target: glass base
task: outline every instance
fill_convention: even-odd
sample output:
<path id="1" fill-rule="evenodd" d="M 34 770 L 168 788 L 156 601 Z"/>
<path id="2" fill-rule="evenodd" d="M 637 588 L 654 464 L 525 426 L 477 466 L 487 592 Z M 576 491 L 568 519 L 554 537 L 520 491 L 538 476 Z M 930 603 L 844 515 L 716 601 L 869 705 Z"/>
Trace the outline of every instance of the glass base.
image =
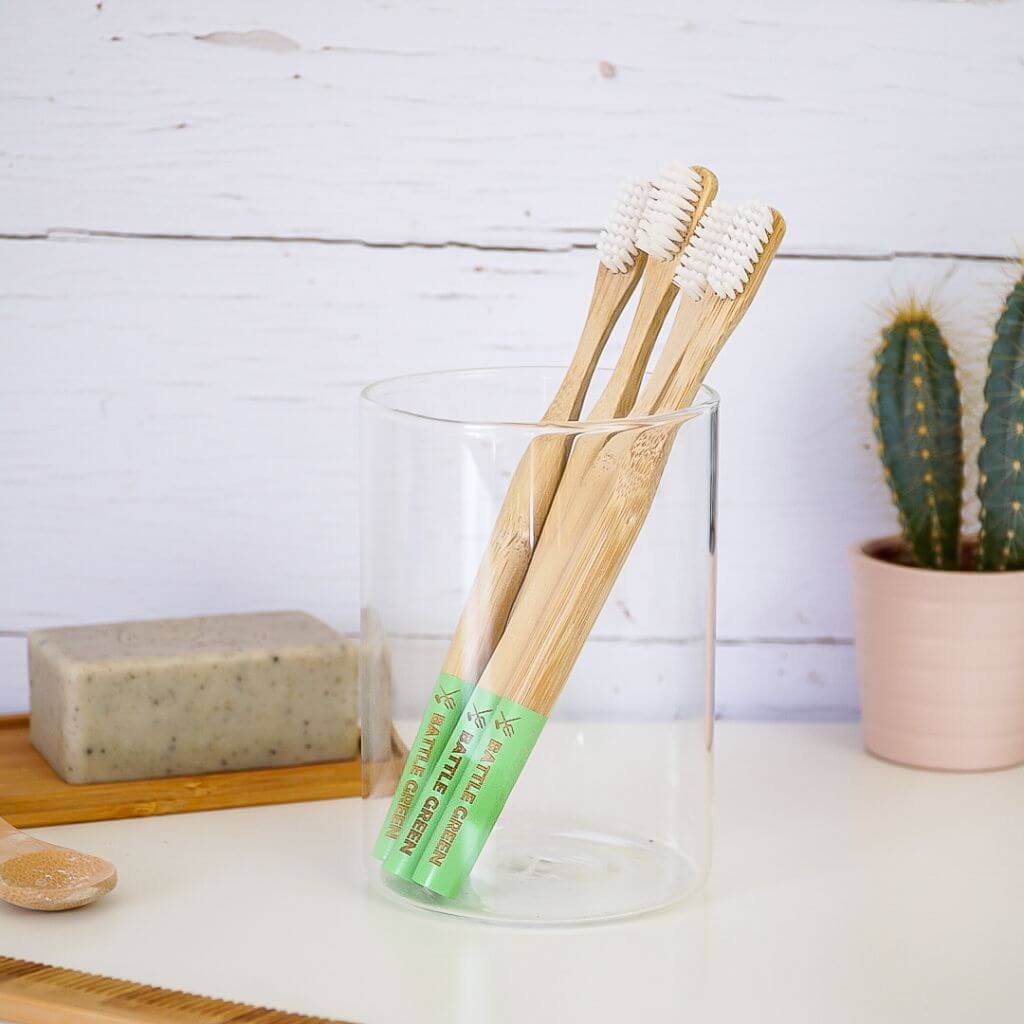
<path id="1" fill-rule="evenodd" d="M 380 870 L 380 879 L 388 895 L 431 911 L 497 922 L 544 925 L 584 923 L 622 918 L 660 909 L 685 898 L 700 887 L 704 879 L 691 862 L 672 849 L 655 841 L 582 829 L 552 831 L 511 825 L 495 829 L 464 893 L 450 900 Z"/>

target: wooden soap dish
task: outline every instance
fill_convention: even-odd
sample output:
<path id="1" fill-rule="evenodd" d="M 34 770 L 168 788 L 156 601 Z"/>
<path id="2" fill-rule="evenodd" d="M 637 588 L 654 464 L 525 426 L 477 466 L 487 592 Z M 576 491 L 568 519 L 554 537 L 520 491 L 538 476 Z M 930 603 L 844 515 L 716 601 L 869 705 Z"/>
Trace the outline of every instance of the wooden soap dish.
<path id="1" fill-rule="evenodd" d="M 0 815 L 19 828 L 169 814 L 357 796 L 363 794 L 360 759 L 286 767 L 80 785 L 70 785 L 61 780 L 29 742 L 29 715 L 0 715 Z M 408 750 L 393 731 L 393 779 L 397 779 Z"/>

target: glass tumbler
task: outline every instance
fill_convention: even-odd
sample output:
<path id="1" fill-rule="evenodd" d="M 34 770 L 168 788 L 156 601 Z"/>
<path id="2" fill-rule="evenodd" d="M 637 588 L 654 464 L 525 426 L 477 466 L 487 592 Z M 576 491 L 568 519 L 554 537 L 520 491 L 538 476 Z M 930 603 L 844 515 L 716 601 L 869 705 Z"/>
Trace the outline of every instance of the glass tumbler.
<path id="1" fill-rule="evenodd" d="M 703 387 L 689 408 L 640 420 L 536 422 L 557 390 L 565 369 L 523 367 L 430 373 L 380 381 L 361 395 L 361 645 L 360 700 L 364 789 L 363 840 L 370 884 L 389 896 L 437 912 L 511 922 L 560 924 L 618 918 L 666 906 L 699 889 L 709 868 L 713 711 L 717 394 Z M 591 469 L 556 495 L 547 520 L 521 515 L 507 557 L 482 561 L 513 474 L 532 498 L 551 491 L 537 454 L 543 445 L 547 457 L 590 452 Z M 649 495 L 605 530 L 607 511 L 620 496 L 622 466 L 611 456 L 643 436 L 667 438 L 656 471 L 644 470 Z M 589 392 L 598 394 L 611 374 L 598 369 Z"/>

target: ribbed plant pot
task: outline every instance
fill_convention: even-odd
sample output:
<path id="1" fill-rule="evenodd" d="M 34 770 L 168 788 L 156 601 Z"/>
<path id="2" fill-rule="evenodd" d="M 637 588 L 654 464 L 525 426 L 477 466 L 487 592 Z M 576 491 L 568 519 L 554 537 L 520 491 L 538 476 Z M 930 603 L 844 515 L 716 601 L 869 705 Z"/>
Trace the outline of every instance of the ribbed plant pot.
<path id="1" fill-rule="evenodd" d="M 886 537 L 850 549 L 853 580 L 857 654 L 865 744 L 870 752 L 887 760 L 923 768 L 969 771 L 1003 768 L 1024 763 L 1024 571 L 997 573 L 936 571 L 909 567 L 890 560 L 900 548 L 900 538 Z"/>

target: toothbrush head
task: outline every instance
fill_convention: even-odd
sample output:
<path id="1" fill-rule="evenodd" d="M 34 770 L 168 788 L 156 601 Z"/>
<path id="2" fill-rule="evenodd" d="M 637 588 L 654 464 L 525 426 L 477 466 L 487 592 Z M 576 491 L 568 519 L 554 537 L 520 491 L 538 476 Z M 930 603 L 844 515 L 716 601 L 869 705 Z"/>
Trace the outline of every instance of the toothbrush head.
<path id="1" fill-rule="evenodd" d="M 707 275 L 717 248 L 722 242 L 737 211 L 733 205 L 714 200 L 710 205 L 694 230 L 690 241 L 684 250 L 674 277 L 674 282 L 686 297 L 694 301 L 700 301 L 704 295 L 708 284 Z"/>
<path id="2" fill-rule="evenodd" d="M 640 220 L 649 201 L 651 186 L 649 182 L 629 181 L 623 186 L 615 207 L 597 243 L 600 262 L 613 273 L 625 273 L 634 263 L 638 252 L 637 239 Z"/>
<path id="3" fill-rule="evenodd" d="M 671 259 L 678 254 L 704 186 L 704 181 L 698 169 L 677 161 L 669 164 L 658 177 L 640 224 L 638 246 L 654 259 L 663 261 Z"/>
<path id="4" fill-rule="evenodd" d="M 776 216 L 771 208 L 759 201 L 738 206 L 724 235 L 715 248 L 707 274 L 707 284 L 720 299 L 733 299 L 743 291 L 754 268 L 775 228 Z"/>

